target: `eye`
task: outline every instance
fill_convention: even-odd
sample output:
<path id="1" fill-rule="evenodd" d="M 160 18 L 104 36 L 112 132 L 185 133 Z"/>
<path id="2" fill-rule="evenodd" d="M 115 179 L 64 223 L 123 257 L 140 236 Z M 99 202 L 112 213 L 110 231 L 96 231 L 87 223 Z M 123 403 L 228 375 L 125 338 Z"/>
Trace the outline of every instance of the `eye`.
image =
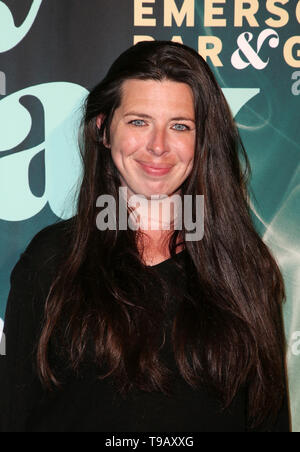
<path id="1" fill-rule="evenodd" d="M 190 129 L 187 125 L 181 124 L 176 124 L 172 127 L 177 131 L 183 131 L 190 130 Z"/>
<path id="2" fill-rule="evenodd" d="M 144 125 L 145 125 L 145 121 L 140 119 L 135 120 L 131 121 L 128 123 L 131 124 L 135 126 L 140 127 Z"/>

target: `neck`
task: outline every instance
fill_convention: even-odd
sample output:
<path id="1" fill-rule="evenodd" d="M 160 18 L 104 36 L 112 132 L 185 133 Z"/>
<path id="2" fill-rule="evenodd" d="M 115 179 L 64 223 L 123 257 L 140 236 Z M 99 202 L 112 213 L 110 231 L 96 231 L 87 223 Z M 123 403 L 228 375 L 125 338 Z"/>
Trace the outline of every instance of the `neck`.
<path id="1" fill-rule="evenodd" d="M 129 221 L 135 230 L 138 229 L 149 232 L 154 231 L 169 232 L 174 229 L 179 229 L 181 221 L 181 198 L 179 192 L 172 196 L 162 195 L 152 195 L 149 200 L 145 196 L 136 194 L 131 195 L 122 190 L 121 193 L 127 204 L 128 209 L 130 212 Z"/>

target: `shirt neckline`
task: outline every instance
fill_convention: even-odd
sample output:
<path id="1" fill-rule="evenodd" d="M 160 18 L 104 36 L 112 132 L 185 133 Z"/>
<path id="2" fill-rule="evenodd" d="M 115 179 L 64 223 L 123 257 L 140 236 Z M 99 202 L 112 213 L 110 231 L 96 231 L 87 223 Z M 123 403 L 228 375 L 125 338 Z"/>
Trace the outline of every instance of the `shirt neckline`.
<path id="1" fill-rule="evenodd" d="M 148 265 L 145 267 L 152 268 L 156 268 L 167 264 L 175 259 L 176 259 L 180 256 L 181 256 L 186 252 L 186 248 L 183 249 L 183 250 L 178 253 L 173 257 L 171 257 L 157 264 L 153 265 Z"/>

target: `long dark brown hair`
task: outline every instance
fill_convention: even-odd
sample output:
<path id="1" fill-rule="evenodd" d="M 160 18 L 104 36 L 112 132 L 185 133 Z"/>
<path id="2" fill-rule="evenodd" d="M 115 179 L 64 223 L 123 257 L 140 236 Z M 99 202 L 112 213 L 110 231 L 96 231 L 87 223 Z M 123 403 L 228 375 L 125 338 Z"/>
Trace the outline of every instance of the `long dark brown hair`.
<path id="1" fill-rule="evenodd" d="M 116 199 L 118 212 L 118 196 L 121 183 L 109 149 L 104 146 L 104 133 L 110 142 L 110 126 L 115 111 L 121 104 L 123 82 L 130 79 L 184 82 L 190 86 L 194 95 L 197 135 L 193 170 L 181 187 L 182 196 L 187 195 L 205 195 L 205 237 L 199 241 L 184 241 L 186 232 L 183 225 L 183 240 L 190 264 L 190 283 L 173 321 L 172 342 L 175 358 L 179 371 L 188 384 L 194 388 L 204 384 L 218 394 L 225 408 L 229 406 L 240 388 L 248 387 L 248 417 L 252 425 L 257 425 L 278 412 L 281 406 L 285 389 L 284 355 L 285 349 L 281 310 L 285 295 L 283 279 L 275 260 L 253 226 L 249 207 L 248 184 L 250 172 L 249 164 L 245 150 L 224 95 L 207 63 L 192 49 L 177 43 L 158 41 L 140 43 L 124 52 L 112 66 L 106 76 L 91 92 L 87 98 L 80 142 L 84 171 L 79 191 L 77 211 L 72 223 L 69 245 L 59 271 L 47 298 L 44 324 L 38 347 L 38 369 L 41 380 L 48 387 L 59 386 L 61 382 L 57 376 L 49 358 L 51 345 L 57 332 L 61 332 L 61 345 L 67 355 L 71 368 L 77 372 L 87 355 L 98 365 L 100 378 L 113 377 L 120 393 L 125 395 L 134 387 L 147 391 L 161 391 L 168 394 L 170 372 L 159 357 L 165 330 L 164 316 L 168 308 L 166 291 L 160 276 L 144 263 L 137 246 L 138 231 L 120 229 L 99 231 L 96 226 L 96 217 L 100 210 L 96 206 L 96 198 L 102 194 L 112 195 Z M 170 256 L 175 256 L 180 231 L 173 230 L 169 243 Z M 161 287 L 161 300 L 151 298 L 151 285 Z M 101 129 L 97 128 L 96 120 L 100 114 L 103 118 Z"/>

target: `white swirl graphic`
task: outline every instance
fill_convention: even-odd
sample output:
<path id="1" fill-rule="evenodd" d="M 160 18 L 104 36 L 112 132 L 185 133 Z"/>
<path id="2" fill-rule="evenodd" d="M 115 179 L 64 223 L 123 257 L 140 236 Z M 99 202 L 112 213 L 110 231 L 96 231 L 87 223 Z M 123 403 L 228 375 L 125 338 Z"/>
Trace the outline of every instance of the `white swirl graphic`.
<path id="1" fill-rule="evenodd" d="M 43 0 L 34 0 L 26 18 L 20 27 L 15 27 L 14 19 L 10 10 L 6 4 L 0 1 L 0 53 L 6 52 L 10 50 L 19 44 L 24 38 L 30 30 L 35 20 Z"/>

